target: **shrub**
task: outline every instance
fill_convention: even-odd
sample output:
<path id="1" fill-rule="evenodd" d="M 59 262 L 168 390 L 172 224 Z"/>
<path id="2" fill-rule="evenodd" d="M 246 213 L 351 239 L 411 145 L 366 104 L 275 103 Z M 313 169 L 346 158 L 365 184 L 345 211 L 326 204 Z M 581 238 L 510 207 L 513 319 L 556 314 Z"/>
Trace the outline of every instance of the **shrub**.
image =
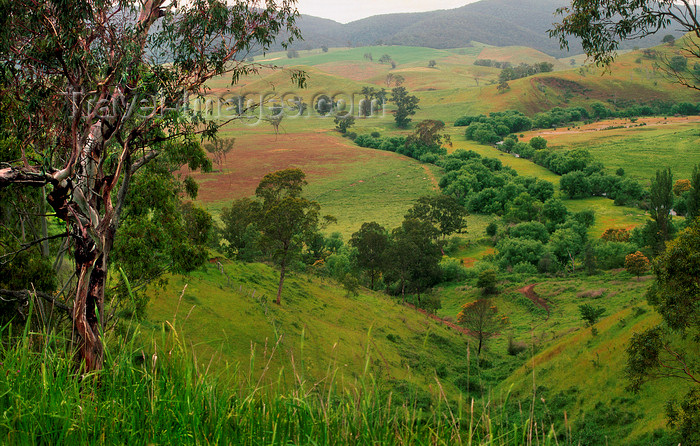
<path id="1" fill-rule="evenodd" d="M 440 262 L 441 276 L 443 282 L 447 282 L 460 281 L 466 279 L 467 275 L 465 269 L 461 264 L 459 260 L 452 258 L 445 258 Z"/>
<path id="2" fill-rule="evenodd" d="M 639 251 L 630 254 L 625 257 L 625 267 L 628 272 L 637 276 L 638 279 L 645 272 L 649 270 L 650 266 L 650 262 L 648 258 L 642 253 Z"/>
<path id="3" fill-rule="evenodd" d="M 496 270 L 492 269 L 488 269 L 479 273 L 477 281 L 477 287 L 482 289 L 483 294 L 493 294 L 497 292 L 497 275 Z"/>
<path id="4" fill-rule="evenodd" d="M 508 341 L 507 352 L 508 354 L 512 356 L 516 356 L 522 352 L 527 350 L 527 346 L 525 343 L 519 342 L 515 342 L 513 338 L 511 336 Z"/>
<path id="5" fill-rule="evenodd" d="M 531 263 L 527 262 L 521 262 L 513 267 L 513 272 L 519 274 L 530 275 L 534 275 L 538 273 L 537 267 Z"/>
<path id="6" fill-rule="evenodd" d="M 599 306 L 595 306 L 588 304 L 584 304 L 579 306 L 579 310 L 582 319 L 586 322 L 588 326 L 593 326 L 602 316 L 606 312 L 605 308 Z"/>

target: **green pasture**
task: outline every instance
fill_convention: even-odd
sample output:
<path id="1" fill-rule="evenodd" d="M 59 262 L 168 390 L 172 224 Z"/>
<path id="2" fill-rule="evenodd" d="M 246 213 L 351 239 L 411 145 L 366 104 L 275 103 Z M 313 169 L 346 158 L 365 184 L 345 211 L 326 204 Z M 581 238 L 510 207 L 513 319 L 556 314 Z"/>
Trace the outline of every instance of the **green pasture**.
<path id="1" fill-rule="evenodd" d="M 667 124 L 639 127 L 557 135 L 553 137 L 545 136 L 552 148 L 564 150 L 583 148 L 589 151 L 595 159 L 601 162 L 611 171 L 621 168 L 625 170 L 626 174 L 648 185 L 658 169 L 671 167 L 675 179 L 689 178 L 694 165 L 700 164 L 700 126 L 696 123 L 680 123 L 670 122 Z"/>
<path id="2" fill-rule="evenodd" d="M 535 413 L 545 413 L 557 432 L 565 430 L 565 415 L 570 426 L 601 416 L 599 433 L 609 428 L 608 444 L 621 445 L 665 427 L 665 413 L 661 409 L 669 397 L 684 395 L 688 386 L 679 380 L 657 382 L 643 387 L 639 395 L 626 391 L 625 364 L 625 349 L 632 334 L 658 323 L 660 317 L 646 304 L 645 293 L 650 283 L 648 276 L 640 280 L 623 271 L 602 273 L 594 276 L 579 275 L 562 278 L 550 278 L 507 275 L 501 278 L 499 295 L 492 297 L 499 314 L 507 315 L 510 323 L 504 331 L 487 341 L 484 357 L 492 364 L 481 374 L 486 380 L 493 379 L 491 398 L 507 397 L 510 401 L 520 401 L 525 405 L 534 398 L 537 402 Z M 471 283 L 449 285 L 439 289 L 443 307 L 438 314 L 454 320 L 463 304 L 475 300 L 481 292 Z M 578 306 L 583 304 L 605 307 L 606 311 L 601 320 L 595 325 L 596 335 L 582 321 Z M 535 284 L 534 291 L 548 302 L 550 313 L 539 307 L 517 290 L 529 284 Z M 507 352 L 509 340 L 524 347 L 525 352 L 518 355 L 523 361 L 517 364 Z M 617 424 L 617 416 L 640 421 Z M 606 408 L 617 415 L 611 417 L 601 409 Z"/>
<path id="3" fill-rule="evenodd" d="M 253 357 L 253 380 L 264 374 L 281 378 L 283 383 L 292 384 L 299 373 L 314 381 L 323 378 L 329 370 L 338 370 L 335 379 L 341 387 L 351 388 L 362 374 L 368 359 L 376 379 L 401 380 L 427 386 L 434 378 L 434 367 L 440 364 L 451 365 L 455 357 L 463 354 L 464 344 L 459 333 L 452 331 L 384 294 L 361 290 L 358 296 L 349 296 L 335 281 L 293 272 L 286 279 L 280 307 L 274 303 L 279 276 L 277 270 L 262 264 L 242 264 L 223 260 L 223 272 L 215 265 L 210 265 L 187 276 L 170 276 L 167 286 L 150 290 L 149 321 L 155 325 L 176 321 L 182 333 L 196 349 L 198 360 L 216 369 L 228 364 L 248 365 Z M 445 382 L 452 398 L 456 397 L 454 386 Z"/>

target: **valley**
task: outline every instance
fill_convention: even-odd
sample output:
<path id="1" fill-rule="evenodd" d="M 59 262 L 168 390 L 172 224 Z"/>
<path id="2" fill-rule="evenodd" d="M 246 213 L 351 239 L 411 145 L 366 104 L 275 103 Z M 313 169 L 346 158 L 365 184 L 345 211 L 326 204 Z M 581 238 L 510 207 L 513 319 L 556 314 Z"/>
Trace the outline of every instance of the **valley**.
<path id="1" fill-rule="evenodd" d="M 76 2 L 70 14 L 52 3 L 21 2 L 0 6 L 0 268 L 0 400 L 0 442 L 4 444 L 487 445 L 671 446 L 700 444 L 700 87 L 698 22 L 664 12 L 608 29 L 618 18 L 650 13 L 613 2 L 602 19 L 577 3 L 554 0 L 480 0 L 452 10 L 374 16 L 347 23 L 298 14 L 294 2 L 174 2 Z M 682 27 L 663 29 L 661 17 Z"/>

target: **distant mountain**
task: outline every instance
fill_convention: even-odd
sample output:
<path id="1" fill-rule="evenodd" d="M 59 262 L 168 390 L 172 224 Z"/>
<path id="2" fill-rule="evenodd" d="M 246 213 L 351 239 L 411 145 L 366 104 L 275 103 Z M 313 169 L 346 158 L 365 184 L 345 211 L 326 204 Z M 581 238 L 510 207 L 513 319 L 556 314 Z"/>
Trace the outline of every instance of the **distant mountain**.
<path id="1" fill-rule="evenodd" d="M 324 46 L 359 46 L 380 44 L 420 46 L 440 49 L 466 47 L 471 40 L 497 46 L 523 45 L 527 46 L 557 57 L 562 57 L 568 54 L 560 49 L 557 41 L 549 38 L 547 32 L 558 19 L 554 14 L 557 8 L 570 4 L 564 0 L 482 0 L 456 9 L 417 13 L 402 13 L 378 15 L 344 24 L 311 16 L 302 16 L 298 22 L 304 39 L 291 46 L 296 49 L 309 49 Z M 653 36 L 647 39 L 628 42 L 622 47 L 658 45 L 662 36 Z M 582 53 L 581 46 L 576 42 L 571 42 L 571 54 Z"/>

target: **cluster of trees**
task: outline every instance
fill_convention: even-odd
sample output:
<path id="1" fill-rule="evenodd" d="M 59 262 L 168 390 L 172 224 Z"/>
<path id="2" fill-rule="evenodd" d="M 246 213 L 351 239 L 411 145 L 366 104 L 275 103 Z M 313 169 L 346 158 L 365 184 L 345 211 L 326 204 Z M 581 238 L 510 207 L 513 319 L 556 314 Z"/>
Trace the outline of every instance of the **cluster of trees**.
<path id="1" fill-rule="evenodd" d="M 553 185 L 546 181 L 533 178 L 519 177 L 513 169 L 502 165 L 500 160 L 484 157 L 475 152 L 460 149 L 440 160 L 437 164 L 445 169 L 445 174 L 439 184 L 445 194 L 452 196 L 465 206 L 470 212 L 482 214 L 492 214 L 501 215 L 509 221 L 523 221 L 530 220 L 536 216 L 545 201 L 551 198 L 554 193 Z"/>
<path id="2" fill-rule="evenodd" d="M 516 66 L 503 67 L 499 75 L 499 82 L 506 82 L 534 75 L 540 73 L 550 72 L 553 71 L 554 65 L 548 62 L 540 62 L 533 65 L 522 63 Z"/>
<path id="3" fill-rule="evenodd" d="M 414 133 L 406 137 L 386 137 L 382 138 L 378 133 L 367 135 L 357 135 L 354 141 L 359 146 L 394 152 L 416 159 L 422 162 L 435 164 L 447 152 L 442 144 L 452 144 L 448 135 L 441 133 L 444 129 L 445 125 L 443 121 L 433 120 L 424 120 L 416 125 Z"/>
<path id="4" fill-rule="evenodd" d="M 501 112 L 496 112 L 490 113 L 488 117 L 484 115 L 470 116 L 463 116 L 455 121 L 455 126 L 467 126 L 465 133 L 465 137 L 470 140 L 474 140 L 483 144 L 494 144 L 500 141 L 507 135 L 526 131 L 532 129 L 532 120 L 520 112 L 512 110 Z"/>
<path id="5" fill-rule="evenodd" d="M 509 62 L 503 62 L 490 59 L 477 59 L 474 61 L 474 65 L 479 66 L 491 67 L 496 68 L 507 68 L 513 65 Z"/>
<path id="6" fill-rule="evenodd" d="M 390 55 L 386 54 L 384 54 L 379 58 L 378 62 L 381 64 L 386 64 L 391 65 L 392 69 L 396 68 L 397 65 Z"/>
<path id="7" fill-rule="evenodd" d="M 345 285 L 349 292 L 355 292 L 358 284 L 363 283 L 372 289 L 385 288 L 388 293 L 401 295 L 405 301 L 407 295 L 416 294 L 418 305 L 435 309 L 436 300 L 421 298 L 421 293 L 435 284 L 454 277 L 454 267 L 441 265 L 446 236 L 464 229 L 466 212 L 451 196 L 439 195 L 421 197 L 407 213 L 401 226 L 390 231 L 375 222 L 364 223 L 345 246 L 338 232 L 326 237 L 318 231 L 325 222 L 333 221 L 330 217 L 319 218 L 318 204 L 299 197 L 305 183 L 303 173 L 297 169 L 288 169 L 267 175 L 261 182 L 257 190 L 255 199 L 248 198 L 236 200 L 222 211 L 222 237 L 227 243 L 227 256 L 243 261 L 274 261 L 280 268 L 280 279 L 277 302 L 280 303 L 283 281 L 287 268 L 306 269 L 313 265 Z"/>
<path id="8" fill-rule="evenodd" d="M 512 268 L 515 272 L 532 272 L 551 273 L 565 268 L 572 272 L 576 270 L 577 262 L 589 242 L 587 233 L 590 226 L 594 223 L 595 217 L 593 211 L 587 211 L 571 214 L 559 199 L 550 198 L 541 207 L 539 211 L 529 220 L 504 228 L 496 233 L 495 238 L 497 254 L 495 258 L 501 268 L 506 269 Z"/>
<path id="9" fill-rule="evenodd" d="M 586 149 L 577 149 L 569 151 L 555 151 L 547 148 L 547 141 L 541 137 L 534 137 L 528 143 L 520 142 L 513 136 L 509 136 L 499 145 L 499 149 L 511 153 L 515 153 L 524 158 L 531 159 L 537 164 L 544 167 L 562 177 L 560 181 L 560 189 L 570 198 L 586 198 L 594 196 L 607 197 L 614 200 L 616 204 L 621 205 L 636 203 L 645 198 L 646 194 L 642 186 L 635 180 L 626 176 L 623 169 L 618 169 L 615 175 L 607 174 L 604 167 L 600 162 L 596 162 Z"/>
<path id="10" fill-rule="evenodd" d="M 631 118 L 647 116 L 672 115 L 682 115 L 684 116 L 700 114 L 700 104 L 695 104 L 688 102 L 681 102 L 677 103 L 655 100 L 642 104 L 631 104 L 624 107 L 619 107 L 612 108 L 601 102 L 595 102 L 591 104 L 591 109 L 590 118 L 595 119 L 624 118 Z"/>
<path id="11" fill-rule="evenodd" d="M 588 122 L 595 119 L 620 118 L 631 118 L 647 116 L 672 115 L 700 115 L 700 103 L 696 104 L 685 102 L 676 103 L 654 100 L 644 104 L 631 104 L 624 107 L 611 108 L 602 102 L 595 102 L 591 104 L 590 111 L 580 106 L 567 108 L 555 107 L 545 112 L 538 113 L 531 117 L 525 116 L 520 112 L 512 110 L 493 113 L 489 115 L 463 116 L 457 119 L 453 125 L 458 126 L 469 126 L 474 123 L 489 124 L 489 128 L 481 125 L 478 130 L 482 131 L 486 130 L 489 134 L 478 133 L 479 137 L 473 136 L 477 133 L 477 127 L 470 132 L 471 136 L 467 135 L 467 139 L 472 139 L 484 144 L 493 144 L 509 134 L 517 133 L 532 129 L 556 128 L 581 122 Z M 498 140 L 496 136 L 502 137 Z"/>

